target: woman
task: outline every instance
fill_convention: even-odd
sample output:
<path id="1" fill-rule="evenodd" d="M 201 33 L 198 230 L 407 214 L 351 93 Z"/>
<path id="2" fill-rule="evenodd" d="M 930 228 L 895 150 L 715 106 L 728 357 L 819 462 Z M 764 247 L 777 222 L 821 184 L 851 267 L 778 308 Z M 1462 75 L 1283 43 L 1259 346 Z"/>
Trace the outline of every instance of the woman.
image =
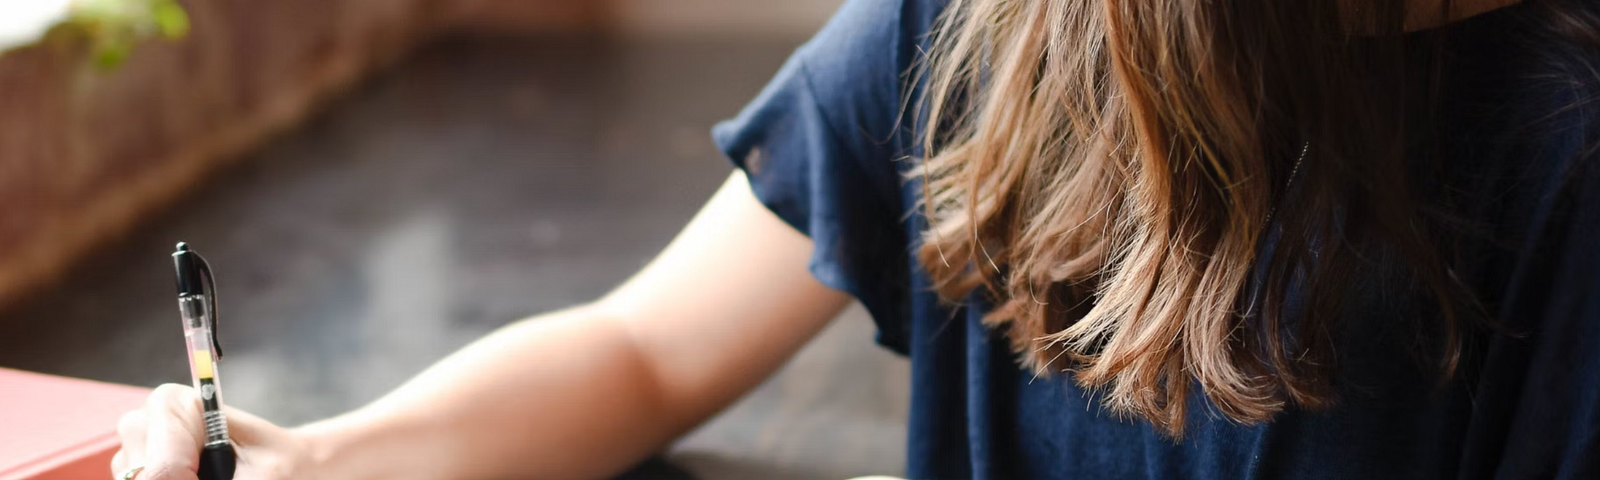
<path id="1" fill-rule="evenodd" d="M 880 328 L 879 341 L 913 362 L 908 477 L 922 478 L 1600 478 L 1600 189 L 1600 7 L 1587 0 L 1307 0 L 1303 1 L 1115 0 L 854 0 L 792 59 L 742 115 L 717 127 L 714 139 L 740 168 L 660 257 L 613 293 L 593 303 L 514 324 L 458 352 L 371 405 L 327 421 L 285 430 L 235 410 L 228 414 L 240 454 L 239 480 L 299 479 L 604 478 L 661 448 L 766 378 L 854 297 L 866 305 Z M 124 445 L 112 464 L 120 478 L 192 480 L 200 420 L 192 391 L 166 385 L 119 425 Z"/>

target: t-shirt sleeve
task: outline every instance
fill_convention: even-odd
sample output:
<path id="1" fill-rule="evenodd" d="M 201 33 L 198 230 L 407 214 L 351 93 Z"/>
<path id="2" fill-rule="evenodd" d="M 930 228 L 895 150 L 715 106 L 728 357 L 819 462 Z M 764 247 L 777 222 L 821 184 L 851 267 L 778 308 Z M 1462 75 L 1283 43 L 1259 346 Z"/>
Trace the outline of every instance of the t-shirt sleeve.
<path id="1" fill-rule="evenodd" d="M 892 349 L 907 354 L 908 237 L 900 220 L 908 209 L 902 200 L 895 134 L 898 125 L 903 47 L 900 20 L 902 2 L 895 0 L 851 0 L 840 9 L 826 27 L 793 54 L 767 86 L 738 116 L 713 128 L 714 142 L 735 165 L 746 172 L 757 198 L 787 223 L 811 238 L 815 248 L 808 268 L 821 283 L 856 297 L 870 312 L 879 328 L 878 342 Z"/>

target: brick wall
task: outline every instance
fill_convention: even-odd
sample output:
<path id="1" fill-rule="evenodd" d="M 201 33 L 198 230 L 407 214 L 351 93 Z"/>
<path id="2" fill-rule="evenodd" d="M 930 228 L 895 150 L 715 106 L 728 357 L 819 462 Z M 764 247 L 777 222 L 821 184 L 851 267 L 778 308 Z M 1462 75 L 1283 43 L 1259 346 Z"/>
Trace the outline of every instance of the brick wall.
<path id="1" fill-rule="evenodd" d="M 193 25 L 188 37 L 175 43 L 156 39 L 138 45 L 123 65 L 111 70 L 94 67 L 84 35 L 68 27 L 53 29 L 41 42 L 0 54 L 0 173 L 0 304 L 52 278 L 93 245 L 126 230 L 150 211 L 168 204 L 200 178 L 276 131 L 297 123 L 318 100 L 400 54 L 433 29 L 427 0 L 289 0 L 257 1 L 197 0 L 185 2 Z"/>
<path id="2" fill-rule="evenodd" d="M 92 247 L 128 230 L 150 213 L 170 205 L 205 176 L 282 129 L 295 125 L 323 100 L 429 38 L 443 32 L 513 33 L 595 31 L 647 34 L 755 34 L 802 37 L 820 25 L 841 0 L 183 0 L 193 28 L 181 41 L 151 40 L 138 45 L 122 65 L 108 72 L 94 67 L 85 37 L 69 28 L 57 28 L 37 44 L 0 53 L 0 259 L 0 306 L 57 276 Z"/>

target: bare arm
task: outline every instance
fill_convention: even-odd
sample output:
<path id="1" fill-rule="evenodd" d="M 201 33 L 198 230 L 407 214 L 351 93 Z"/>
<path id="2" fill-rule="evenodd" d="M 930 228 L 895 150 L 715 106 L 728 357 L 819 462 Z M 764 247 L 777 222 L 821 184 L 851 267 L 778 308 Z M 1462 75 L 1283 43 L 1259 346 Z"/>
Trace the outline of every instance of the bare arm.
<path id="1" fill-rule="evenodd" d="M 449 357 L 385 398 L 351 415 L 305 429 L 329 447 L 323 456 L 339 464 L 364 453 L 390 458 L 401 449 L 442 452 L 439 456 L 373 478 L 404 478 L 404 472 L 428 472 L 417 478 L 500 478 L 513 474 L 529 478 L 595 478 L 618 472 L 714 414 L 769 375 L 844 306 L 846 297 L 817 283 L 805 270 L 811 242 L 757 203 L 742 175 L 734 175 L 659 258 L 614 292 L 593 304 L 513 324 Z M 380 450 L 364 446 L 388 438 L 399 445 Z"/>
<path id="2" fill-rule="evenodd" d="M 722 409 L 775 371 L 847 304 L 848 296 L 819 284 L 806 270 L 812 243 L 758 204 L 741 173 L 735 173 L 678 237 L 652 263 L 614 292 L 593 303 L 512 324 L 464 348 L 372 404 L 342 416 L 277 435 L 263 422 L 238 414 L 245 430 L 266 429 L 268 434 L 234 434 L 242 449 L 239 480 L 290 478 L 377 479 L 603 478 L 622 471 Z M 277 446 L 252 460 L 244 436 L 265 438 L 258 443 Z M 143 480 L 193 479 L 189 476 L 139 477 Z M 151 469 L 193 472 L 187 465 Z M 118 460 L 127 466 L 134 453 L 125 450 Z M 161 450 L 188 451 L 188 445 Z"/>

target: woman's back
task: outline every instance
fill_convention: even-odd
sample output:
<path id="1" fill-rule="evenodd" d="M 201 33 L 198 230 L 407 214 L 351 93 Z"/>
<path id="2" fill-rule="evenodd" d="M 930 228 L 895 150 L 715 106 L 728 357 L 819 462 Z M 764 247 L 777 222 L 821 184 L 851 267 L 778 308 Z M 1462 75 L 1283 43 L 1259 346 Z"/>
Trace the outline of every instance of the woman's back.
<path id="1" fill-rule="evenodd" d="M 1441 162 L 1414 165 L 1418 188 L 1447 206 L 1451 238 L 1435 239 L 1459 254 L 1450 272 L 1473 292 L 1495 326 L 1470 330 L 1457 374 L 1447 381 L 1419 353 L 1417 319 L 1439 316 L 1439 306 L 1405 269 L 1405 255 L 1381 248 L 1355 260 L 1334 329 L 1333 406 L 1316 412 L 1289 406 L 1266 423 L 1246 426 L 1230 420 L 1202 395 L 1188 396 L 1187 431 L 1177 440 L 1140 418 L 1121 418 L 1102 407 L 1102 394 L 1082 388 L 1067 374 L 1037 375 L 1020 367 L 1003 330 L 983 325 L 995 302 L 981 287 L 955 307 L 941 302 L 914 250 L 928 225 L 916 206 L 925 190 L 910 172 L 920 151 L 913 112 L 901 103 L 923 86 L 904 74 L 914 71 L 942 5 L 937 1 L 855 0 L 793 58 L 758 100 L 715 132 L 718 143 L 749 174 L 756 194 L 769 207 L 816 242 L 811 271 L 826 284 L 856 295 L 874 315 L 883 345 L 910 356 L 913 364 L 909 478 L 1589 478 L 1600 472 L 1600 262 L 1600 154 L 1600 43 L 1594 30 L 1600 9 L 1589 3 L 1516 5 L 1418 35 L 1447 38 L 1440 74 Z M 1565 9 L 1579 20 L 1562 25 L 1543 16 L 1544 9 Z M 1270 236 L 1260 247 L 1269 253 L 1276 243 Z M 1290 291 L 1290 306 L 1304 298 Z"/>

